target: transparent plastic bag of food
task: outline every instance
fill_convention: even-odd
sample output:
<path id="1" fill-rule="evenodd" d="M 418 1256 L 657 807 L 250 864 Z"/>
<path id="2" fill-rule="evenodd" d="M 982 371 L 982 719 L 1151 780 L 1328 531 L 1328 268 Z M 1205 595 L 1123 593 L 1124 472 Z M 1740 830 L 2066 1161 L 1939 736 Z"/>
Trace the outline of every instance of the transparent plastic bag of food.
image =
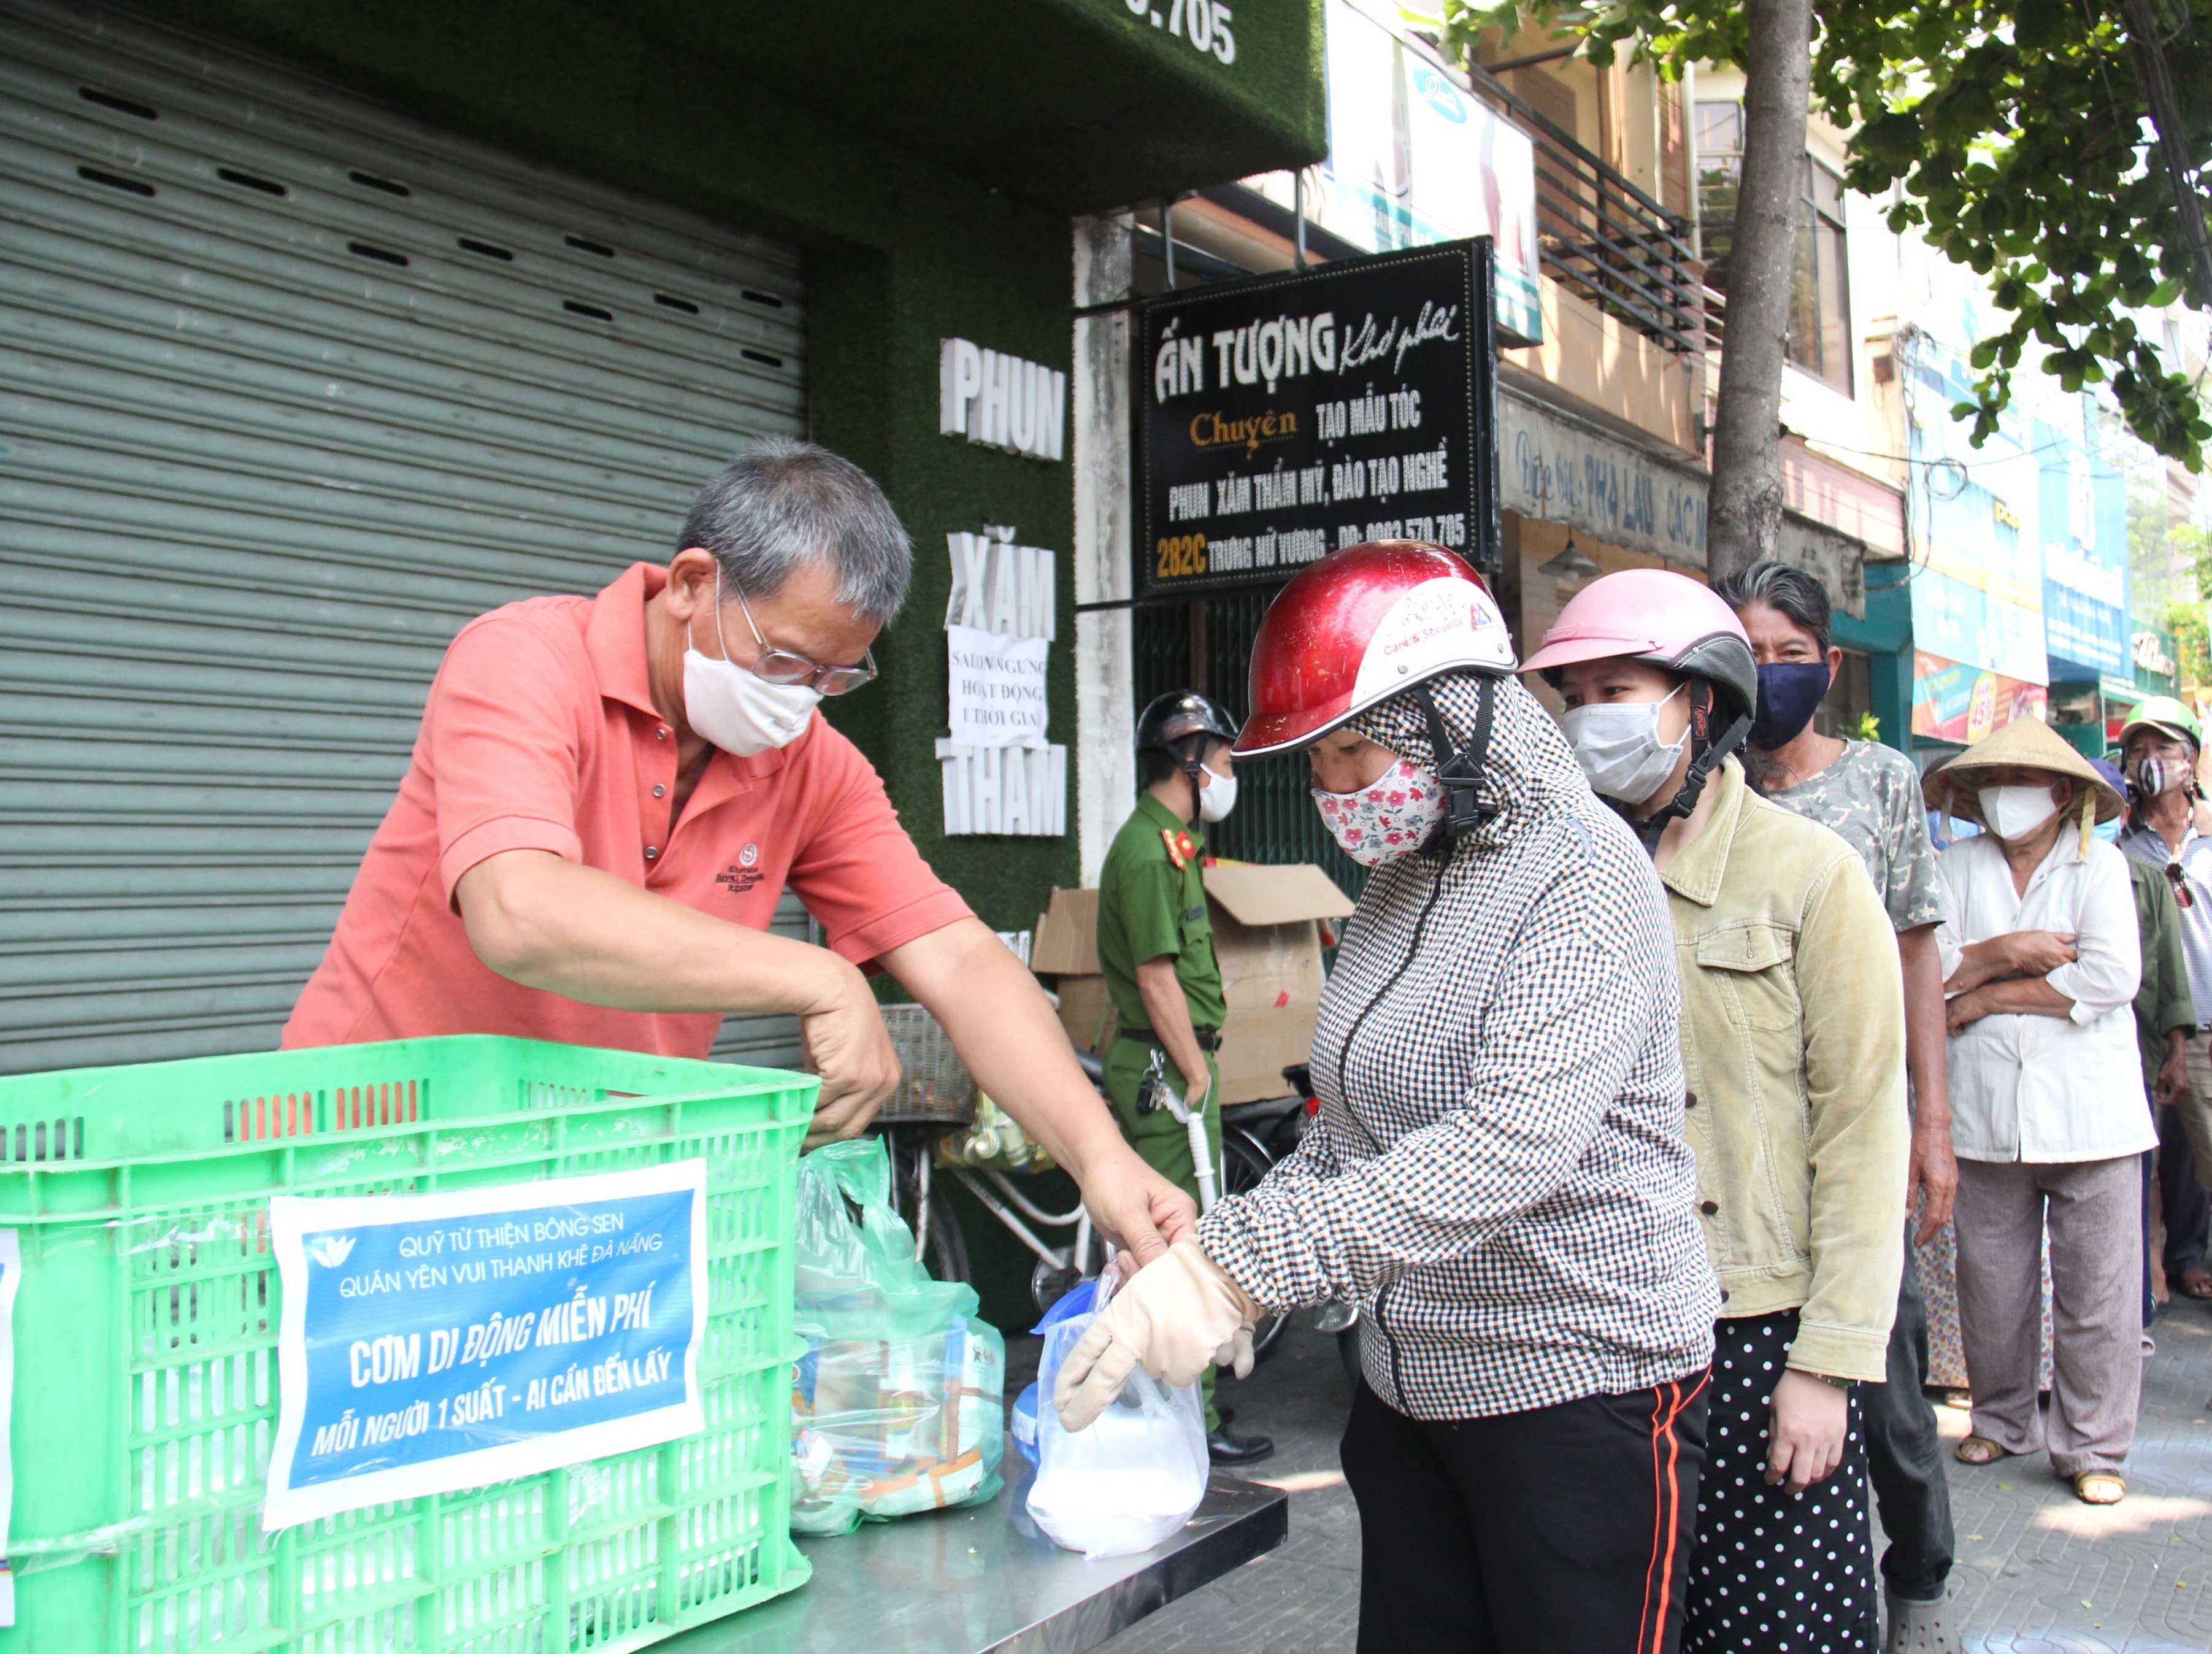
<path id="1" fill-rule="evenodd" d="M 1162 1544 L 1186 1524 L 1204 1498 L 1209 1471 L 1202 1402 L 1197 1383 L 1173 1389 L 1135 1369 L 1118 1397 L 1084 1431 L 1071 1432 L 1063 1427 L 1052 1401 L 1061 1361 L 1105 1306 L 1110 1286 L 1086 1281 L 1060 1300 L 1037 1329 L 1046 1339 L 1040 1370 L 1036 1434 L 1037 1468 L 1026 1506 L 1040 1529 L 1057 1544 L 1094 1560 L 1132 1554 Z"/>
<path id="2" fill-rule="evenodd" d="M 915 1260 L 913 1236 L 890 1201 L 888 1159 L 879 1140 L 828 1145 L 801 1159 L 795 1208 L 798 1292 L 794 1323 L 807 1347 L 793 1368 L 793 1528 L 805 1533 L 845 1533 L 861 1522 L 989 1499 L 1001 1487 L 997 1473 L 1004 1446 L 1004 1344 L 999 1331 L 975 1317 L 978 1301 L 971 1286 L 933 1280 Z"/>

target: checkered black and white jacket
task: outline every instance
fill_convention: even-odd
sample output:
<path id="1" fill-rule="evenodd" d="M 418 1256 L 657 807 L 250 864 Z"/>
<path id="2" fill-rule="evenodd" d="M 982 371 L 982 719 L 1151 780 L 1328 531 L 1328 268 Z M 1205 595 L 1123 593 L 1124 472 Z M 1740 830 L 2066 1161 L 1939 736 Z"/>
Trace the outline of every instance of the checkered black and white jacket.
<path id="1" fill-rule="evenodd" d="M 1406 1414 L 1431 1420 L 1501 1414 L 1662 1383 L 1707 1365 L 1719 1297 L 1694 1209 L 1696 1168 L 1685 1139 L 1674 937 L 1662 885 L 1631 830 L 1588 787 L 1555 723 L 1518 681 L 1501 679 L 1480 802 L 1498 813 L 1442 856 L 1407 855 L 1377 869 L 1352 921 L 1322 998 L 1311 1067 L 1322 1108 L 1300 1147 L 1253 1193 L 1223 1201 L 1200 1226 L 1205 1250 L 1258 1298 L 1278 1308 L 1334 1299 L 1360 1305 L 1364 1375 L 1380 1397 Z M 1417 707 L 1401 696 L 1354 721 L 1355 729 L 1426 768 L 1436 762 Z M 1432 685 L 1455 741 L 1474 727 L 1475 680 L 1462 672 Z"/>

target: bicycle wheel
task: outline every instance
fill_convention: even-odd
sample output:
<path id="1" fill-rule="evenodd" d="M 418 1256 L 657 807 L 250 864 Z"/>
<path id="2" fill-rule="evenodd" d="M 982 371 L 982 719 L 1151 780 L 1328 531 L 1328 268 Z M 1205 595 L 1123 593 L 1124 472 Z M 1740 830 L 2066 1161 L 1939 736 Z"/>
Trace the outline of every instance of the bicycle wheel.
<path id="1" fill-rule="evenodd" d="M 972 1280 L 969 1256 L 951 1200 L 950 1178 L 930 1166 L 926 1201 L 922 1197 L 924 1171 L 934 1148 L 936 1129 L 909 1129 L 894 1126 L 883 1129 L 892 1164 L 895 1206 L 911 1229 L 926 1215 L 927 1227 L 921 1261 L 932 1277 L 941 1281 L 964 1283 Z"/>
<path id="2" fill-rule="evenodd" d="M 1252 1134 L 1238 1128 L 1225 1132 L 1223 1141 L 1224 1195 L 1243 1194 L 1258 1186 L 1273 1164 L 1273 1157 Z M 1255 1361 L 1270 1355 L 1279 1342 L 1289 1319 L 1286 1316 L 1279 1315 L 1264 1317 L 1253 1331 L 1253 1347 Z"/>

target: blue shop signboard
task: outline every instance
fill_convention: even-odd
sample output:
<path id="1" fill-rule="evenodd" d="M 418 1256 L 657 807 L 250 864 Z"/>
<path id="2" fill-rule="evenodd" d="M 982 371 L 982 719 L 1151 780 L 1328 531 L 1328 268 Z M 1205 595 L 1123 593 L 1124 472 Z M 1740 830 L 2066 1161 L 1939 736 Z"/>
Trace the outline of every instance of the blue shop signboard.
<path id="1" fill-rule="evenodd" d="M 2041 544 L 2046 636 L 2054 680 L 2098 678 L 2124 691 L 2132 690 L 2126 492 L 2124 475 L 2077 432 L 2066 432 L 2039 420 L 2031 427 L 2038 466 L 2038 528 Z"/>

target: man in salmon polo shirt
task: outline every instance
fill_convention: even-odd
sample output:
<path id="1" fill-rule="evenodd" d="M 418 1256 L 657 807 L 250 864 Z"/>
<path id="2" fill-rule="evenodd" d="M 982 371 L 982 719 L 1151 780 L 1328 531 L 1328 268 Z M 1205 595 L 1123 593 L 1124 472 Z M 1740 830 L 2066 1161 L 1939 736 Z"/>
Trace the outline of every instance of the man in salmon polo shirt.
<path id="1" fill-rule="evenodd" d="M 795 1014 L 822 1091 L 810 1142 L 858 1134 L 897 1084 L 900 1068 L 861 969 L 886 970 L 937 1018 L 978 1081 L 1075 1177 L 1098 1223 L 1146 1258 L 1194 1225 L 1192 1201 L 1136 1157 L 1079 1069 L 1048 1002 L 1024 967 L 929 868 L 900 825 L 878 776 L 849 740 L 815 714 L 820 697 L 860 689 L 876 675 L 870 646 L 903 599 L 912 566 L 908 540 L 885 497 L 860 469 L 810 443 L 759 441 L 700 492 L 669 565 L 635 564 L 595 597 L 545 596 L 509 604 L 467 624 L 454 640 L 431 687 L 409 770 L 364 859 L 327 950 L 283 1031 L 286 1048 L 477 1031 L 703 1058 L 728 1012 Z M 826 947 L 770 933 L 767 926 L 787 884 L 820 923 Z"/>

